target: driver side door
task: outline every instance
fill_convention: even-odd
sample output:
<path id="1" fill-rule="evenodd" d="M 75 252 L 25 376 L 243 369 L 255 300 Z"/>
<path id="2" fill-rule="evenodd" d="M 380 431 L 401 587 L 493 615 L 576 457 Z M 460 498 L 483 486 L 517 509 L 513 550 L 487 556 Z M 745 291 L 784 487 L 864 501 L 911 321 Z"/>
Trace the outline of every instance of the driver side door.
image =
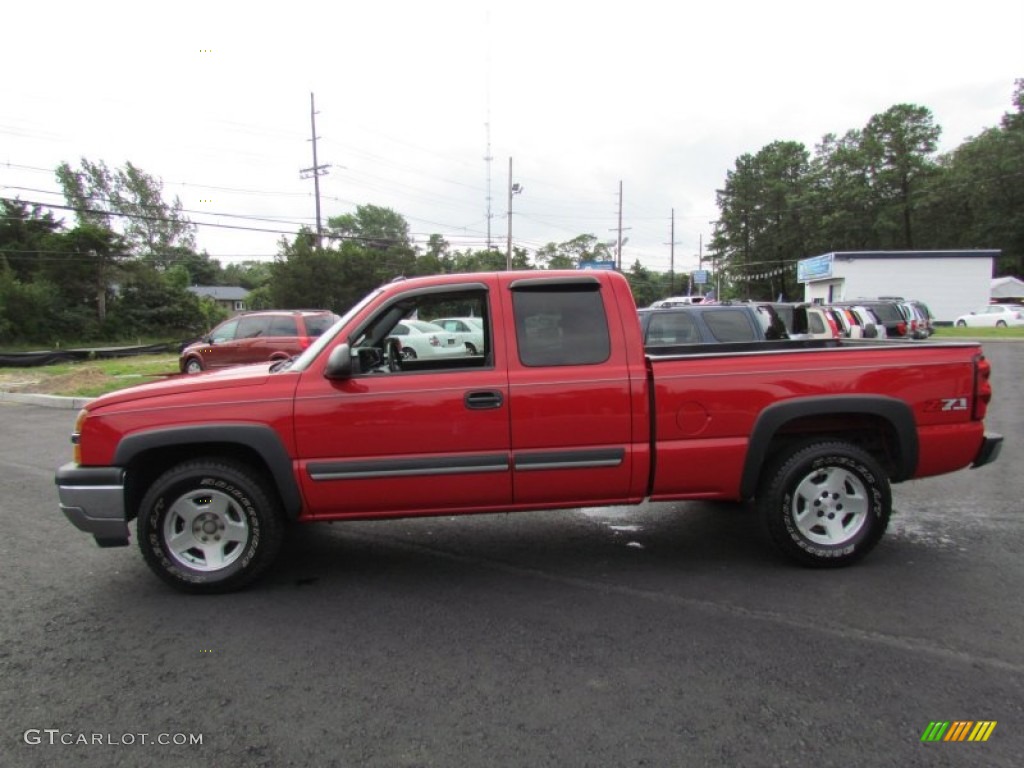
<path id="1" fill-rule="evenodd" d="M 491 319 L 491 293 L 482 282 L 447 291 L 399 294 L 348 339 L 337 339 L 356 349 L 385 344 L 398 320 L 414 317 L 424 321 L 454 310 L 475 311 L 485 317 L 485 354 L 413 360 L 376 365 L 342 380 L 330 380 L 312 369 L 304 373 L 296 391 L 295 422 L 302 490 L 313 516 L 322 518 L 407 516 L 416 514 L 478 512 L 510 504 L 512 496 L 508 386 L 503 350 L 495 341 Z"/>

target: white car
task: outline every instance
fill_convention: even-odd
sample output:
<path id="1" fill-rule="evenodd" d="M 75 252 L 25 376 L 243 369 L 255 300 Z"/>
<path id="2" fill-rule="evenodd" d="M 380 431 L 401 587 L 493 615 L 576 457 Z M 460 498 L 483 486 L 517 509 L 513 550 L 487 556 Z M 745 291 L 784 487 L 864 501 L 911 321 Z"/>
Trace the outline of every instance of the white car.
<path id="1" fill-rule="evenodd" d="M 482 319 L 478 317 L 453 317 L 433 319 L 432 323 L 439 326 L 449 333 L 456 335 L 464 344 L 468 354 L 473 355 L 483 354 L 485 350 Z"/>
<path id="2" fill-rule="evenodd" d="M 1024 326 L 1024 305 L 1014 304 L 993 304 L 959 317 L 955 321 L 956 327 L 1017 327 Z"/>
<path id="3" fill-rule="evenodd" d="M 403 359 L 414 359 L 426 357 L 445 357 L 464 356 L 468 353 L 466 347 L 456 335 L 445 331 L 445 329 L 433 323 L 419 320 L 407 319 L 396 324 L 388 337 L 398 339 L 400 347 L 400 353 Z"/>

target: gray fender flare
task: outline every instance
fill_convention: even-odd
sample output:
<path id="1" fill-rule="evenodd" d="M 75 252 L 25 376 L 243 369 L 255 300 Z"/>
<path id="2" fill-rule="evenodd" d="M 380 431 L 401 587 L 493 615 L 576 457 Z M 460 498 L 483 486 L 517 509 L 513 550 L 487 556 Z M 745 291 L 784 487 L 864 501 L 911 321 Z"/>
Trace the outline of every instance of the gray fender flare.
<path id="1" fill-rule="evenodd" d="M 769 460 L 768 447 L 780 429 L 794 420 L 818 416 L 841 415 L 867 415 L 880 417 L 891 426 L 896 440 L 895 470 L 891 479 L 896 482 L 912 477 L 917 467 L 919 446 L 917 428 L 912 409 L 902 400 L 885 396 L 840 395 L 801 398 L 773 404 L 764 409 L 755 421 L 750 438 L 740 486 L 742 498 L 749 498 L 755 495 L 763 466 Z"/>
<path id="2" fill-rule="evenodd" d="M 214 423 L 163 428 L 128 435 L 120 441 L 114 455 L 114 464 L 125 468 L 139 455 L 149 450 L 195 444 L 237 444 L 255 451 L 267 465 L 285 508 L 286 517 L 296 519 L 302 507 L 301 495 L 292 470 L 292 460 L 276 432 L 268 426 L 255 424 Z"/>

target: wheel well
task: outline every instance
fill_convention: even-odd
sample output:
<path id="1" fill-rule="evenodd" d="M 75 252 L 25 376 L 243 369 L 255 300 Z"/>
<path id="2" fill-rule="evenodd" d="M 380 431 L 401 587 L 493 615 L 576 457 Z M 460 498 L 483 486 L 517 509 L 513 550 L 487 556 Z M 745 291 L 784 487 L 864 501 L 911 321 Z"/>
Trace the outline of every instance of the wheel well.
<path id="1" fill-rule="evenodd" d="M 892 423 L 881 416 L 861 413 L 837 413 L 796 418 L 779 427 L 769 442 L 766 454 L 768 460 L 798 443 L 805 442 L 810 438 L 822 440 L 838 440 L 848 442 L 860 448 L 872 456 L 884 470 L 891 480 L 902 475 L 903 458 L 899 438 Z"/>
<path id="2" fill-rule="evenodd" d="M 270 468 L 259 453 L 246 445 L 231 443 L 204 443 L 195 444 L 181 444 L 154 448 L 140 452 L 131 461 L 126 468 L 126 485 L 125 496 L 128 519 L 135 519 L 141 501 L 147 490 L 160 475 L 177 464 L 197 458 L 228 459 L 244 464 L 254 469 L 257 475 L 267 478 L 273 478 Z M 265 484 L 268 492 L 273 493 L 285 509 L 280 492 L 275 483 L 271 480 Z"/>

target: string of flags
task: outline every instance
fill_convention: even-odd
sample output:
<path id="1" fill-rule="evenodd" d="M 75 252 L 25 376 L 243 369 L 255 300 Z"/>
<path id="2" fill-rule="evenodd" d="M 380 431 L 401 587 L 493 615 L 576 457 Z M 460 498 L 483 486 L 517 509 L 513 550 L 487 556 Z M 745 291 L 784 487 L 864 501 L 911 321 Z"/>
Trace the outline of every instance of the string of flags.
<path id="1" fill-rule="evenodd" d="M 786 271 L 795 272 L 797 268 L 796 264 L 770 269 L 763 269 L 753 273 L 743 274 L 737 271 L 737 267 L 726 267 L 721 270 L 722 275 L 735 282 L 746 282 L 767 279 L 783 275 Z"/>

